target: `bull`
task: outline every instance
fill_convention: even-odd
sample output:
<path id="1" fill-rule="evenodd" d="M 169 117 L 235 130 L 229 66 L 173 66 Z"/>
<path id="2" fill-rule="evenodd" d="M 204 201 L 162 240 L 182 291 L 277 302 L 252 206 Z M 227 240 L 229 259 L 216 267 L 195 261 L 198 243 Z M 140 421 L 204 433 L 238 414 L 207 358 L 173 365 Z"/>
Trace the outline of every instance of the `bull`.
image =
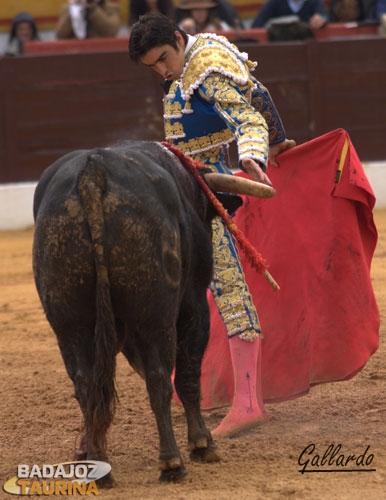
<path id="1" fill-rule="evenodd" d="M 216 213 L 192 175 L 184 167 L 177 157 L 155 142 L 128 141 L 115 147 L 75 151 L 60 158 L 44 171 L 36 188 L 33 208 L 35 224 L 33 248 L 33 267 L 35 283 L 46 317 L 56 335 L 61 354 L 83 416 L 82 438 L 76 454 L 77 459 L 108 461 L 106 450 L 106 433 L 112 421 L 117 399 L 115 384 L 116 355 L 121 351 L 130 364 L 145 380 L 151 406 L 159 431 L 159 460 L 160 480 L 177 481 L 187 473 L 173 433 L 171 417 L 172 371 L 175 366 L 175 387 L 185 411 L 191 459 L 206 462 L 219 461 L 214 442 L 200 412 L 200 378 L 201 362 L 209 336 L 209 314 L 206 292 L 212 276 L 211 220 Z M 219 194 L 224 205 L 230 211 L 236 210 L 242 203 L 241 197 L 225 194 Z M 104 477 L 105 485 L 113 485 L 113 476 Z"/>

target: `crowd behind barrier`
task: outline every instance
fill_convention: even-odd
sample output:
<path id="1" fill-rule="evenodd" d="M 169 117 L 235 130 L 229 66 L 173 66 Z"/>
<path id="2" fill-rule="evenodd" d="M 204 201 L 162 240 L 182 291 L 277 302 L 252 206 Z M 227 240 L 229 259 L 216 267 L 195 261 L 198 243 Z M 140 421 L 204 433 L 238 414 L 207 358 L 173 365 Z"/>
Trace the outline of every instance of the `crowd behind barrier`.
<path id="1" fill-rule="evenodd" d="M 256 19 L 260 12 L 272 2 L 284 2 L 288 0 L 43 0 L 32 5 L 26 0 L 19 0 L 17 4 L 11 0 L 2 0 L 0 7 L 0 54 L 5 52 L 2 39 L 11 31 L 13 21 L 18 13 L 15 9 L 21 6 L 34 18 L 37 29 L 43 35 L 38 39 L 45 40 L 69 38 L 83 38 L 74 34 L 74 30 L 69 27 L 69 10 L 73 8 L 72 2 L 85 2 L 87 30 L 83 37 L 87 38 L 98 36 L 107 37 L 127 35 L 131 25 L 136 19 L 131 10 L 136 10 L 137 15 L 147 11 L 139 6 L 145 3 L 156 7 L 151 8 L 175 16 L 178 23 L 181 18 L 181 13 L 187 12 L 182 6 L 189 3 L 193 5 L 202 3 L 209 4 L 218 3 L 215 13 L 231 27 L 236 30 L 260 27 L 268 27 L 256 25 Z M 330 37 L 331 26 L 338 23 L 338 32 L 343 26 L 356 29 L 350 34 L 357 34 L 368 33 L 365 26 L 371 24 L 371 32 L 378 32 L 383 33 L 382 23 L 386 16 L 386 0 L 305 0 L 306 4 L 319 1 L 325 4 L 328 14 L 326 34 L 320 37 Z M 337 10 L 340 4 L 346 6 L 353 2 L 361 7 L 357 11 L 350 9 Z M 120 24 L 119 30 L 116 25 L 120 18 Z M 102 27 L 102 23 L 106 23 L 109 16 L 108 24 Z M 174 5 L 174 10 L 170 10 L 170 4 Z M 93 29 L 94 23 L 98 24 L 97 28 Z M 355 30 L 363 25 L 364 29 Z M 301 18 L 302 8 L 298 13 Z M 320 27 L 311 25 L 312 29 Z M 245 39 L 247 34 L 242 34 Z M 258 35 L 253 34 L 253 38 Z M 234 38 L 233 34 L 229 35 Z"/>
<path id="2" fill-rule="evenodd" d="M 24 55 L 64 53 L 94 52 L 127 51 L 129 36 L 122 36 L 113 38 L 76 40 L 32 41 L 25 44 L 24 51 Z M 337 38 L 370 35 L 377 36 L 377 27 L 374 25 L 359 25 L 356 23 L 336 23 L 329 24 L 321 28 L 313 30 L 315 38 L 319 40 Z M 225 33 L 220 32 L 217 34 L 224 34 L 231 42 L 246 43 L 256 42 L 259 43 L 268 43 L 267 29 L 263 28 L 253 28 L 255 29 L 230 30 Z"/>

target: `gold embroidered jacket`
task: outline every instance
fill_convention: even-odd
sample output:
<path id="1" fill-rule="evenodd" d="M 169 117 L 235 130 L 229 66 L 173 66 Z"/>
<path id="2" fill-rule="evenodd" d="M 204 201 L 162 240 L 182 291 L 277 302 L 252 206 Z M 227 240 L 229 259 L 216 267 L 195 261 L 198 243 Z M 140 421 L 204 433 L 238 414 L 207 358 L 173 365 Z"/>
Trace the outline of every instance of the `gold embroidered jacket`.
<path id="1" fill-rule="evenodd" d="M 202 162 L 202 154 L 206 151 L 226 145 L 233 140 L 237 141 L 239 160 L 252 157 L 266 167 L 269 145 L 285 140 L 285 133 L 281 120 L 267 89 L 251 75 L 256 63 L 249 61 L 246 53 L 242 53 L 224 37 L 208 33 L 199 35 L 196 41 L 186 55 L 186 63 L 180 80 L 173 82 L 164 100 L 164 119 L 166 140 L 172 143 L 184 152 L 193 156 L 199 156 Z"/>

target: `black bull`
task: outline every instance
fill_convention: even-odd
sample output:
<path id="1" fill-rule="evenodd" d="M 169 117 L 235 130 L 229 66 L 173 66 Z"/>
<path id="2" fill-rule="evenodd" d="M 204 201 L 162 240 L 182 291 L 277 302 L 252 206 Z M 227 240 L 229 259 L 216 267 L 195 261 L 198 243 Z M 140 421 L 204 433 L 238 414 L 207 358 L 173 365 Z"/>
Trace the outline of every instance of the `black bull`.
<path id="1" fill-rule="evenodd" d="M 177 480 L 186 473 L 173 433 L 170 408 L 172 391 L 171 374 L 175 365 L 175 386 L 186 413 L 191 458 L 206 462 L 218 460 L 211 435 L 204 423 L 200 410 L 200 374 L 202 357 L 208 341 L 209 319 L 206 291 L 212 275 L 211 218 L 216 214 L 195 179 L 170 152 L 157 143 L 127 142 L 114 148 L 77 151 L 68 154 L 53 163 L 42 175 L 35 192 L 34 203 L 35 230 L 33 250 L 33 266 L 36 285 L 47 318 L 56 335 L 63 359 L 84 417 L 84 429 L 77 458 L 107 461 L 106 450 L 106 433 L 112 421 L 116 399 L 115 382 L 116 354 L 122 352 L 136 371 L 145 378 L 151 406 L 156 418 L 159 434 L 159 467 L 162 480 Z M 240 198 L 222 195 L 222 200 L 231 211 L 241 204 Z"/>

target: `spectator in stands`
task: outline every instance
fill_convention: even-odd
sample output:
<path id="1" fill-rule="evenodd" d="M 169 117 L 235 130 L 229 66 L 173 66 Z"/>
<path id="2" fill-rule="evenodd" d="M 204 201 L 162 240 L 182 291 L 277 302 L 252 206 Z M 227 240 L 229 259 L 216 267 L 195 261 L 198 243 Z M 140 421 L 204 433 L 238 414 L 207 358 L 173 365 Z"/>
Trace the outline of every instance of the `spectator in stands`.
<path id="1" fill-rule="evenodd" d="M 386 0 L 376 0 L 375 3 L 375 10 L 376 18 L 380 20 L 381 16 L 385 14 L 386 14 Z"/>
<path id="2" fill-rule="evenodd" d="M 331 0 L 330 4 L 329 21 L 332 22 L 357 22 L 359 23 L 369 21 L 375 22 L 375 5 L 373 0 Z"/>
<path id="3" fill-rule="evenodd" d="M 13 18 L 5 55 L 10 56 L 15 56 L 23 54 L 23 47 L 24 43 L 33 40 L 38 40 L 39 38 L 37 27 L 34 19 L 28 12 L 20 12 Z"/>
<path id="4" fill-rule="evenodd" d="M 379 22 L 379 24 L 378 33 L 381 35 L 386 36 L 386 0 L 376 0 L 375 12 L 376 18 Z"/>
<path id="5" fill-rule="evenodd" d="M 323 0 L 268 0 L 262 7 L 252 23 L 252 28 L 265 27 L 267 23 L 273 19 L 290 16 L 297 16 L 300 22 L 307 23 L 311 29 L 316 29 L 320 28 L 326 24 L 328 18 L 328 14 Z"/>
<path id="6" fill-rule="evenodd" d="M 243 29 L 244 27 L 235 7 L 231 4 L 229 0 L 213 0 L 217 3 L 217 7 L 214 9 L 213 14 L 214 16 L 227 24 L 234 29 Z M 177 23 L 179 23 L 187 16 L 186 9 L 181 9 L 177 7 L 176 12 Z"/>
<path id="7" fill-rule="evenodd" d="M 129 21 L 129 27 L 139 20 L 139 17 L 145 14 L 155 13 L 159 13 L 163 14 L 174 21 L 176 20 L 176 11 L 175 6 L 173 0 L 130 0 Z"/>
<path id="8" fill-rule="evenodd" d="M 102 37 L 113 37 L 117 35 L 121 22 L 119 4 L 104 0 L 68 0 L 68 3 L 62 7 L 56 29 L 56 37 L 59 39 L 70 39 L 75 38 L 80 39 Z"/>
<path id="9" fill-rule="evenodd" d="M 193 35 L 205 32 L 213 32 L 230 31 L 231 26 L 219 18 L 215 16 L 214 12 L 218 5 L 217 1 L 213 0 L 185 0 L 177 6 L 177 9 L 184 12 L 184 14 L 178 25 L 188 34 Z"/>
<path id="10" fill-rule="evenodd" d="M 243 29 L 244 26 L 234 6 L 227 0 L 217 0 L 218 6 L 215 11 L 215 16 L 224 21 L 230 26 L 235 29 Z"/>

